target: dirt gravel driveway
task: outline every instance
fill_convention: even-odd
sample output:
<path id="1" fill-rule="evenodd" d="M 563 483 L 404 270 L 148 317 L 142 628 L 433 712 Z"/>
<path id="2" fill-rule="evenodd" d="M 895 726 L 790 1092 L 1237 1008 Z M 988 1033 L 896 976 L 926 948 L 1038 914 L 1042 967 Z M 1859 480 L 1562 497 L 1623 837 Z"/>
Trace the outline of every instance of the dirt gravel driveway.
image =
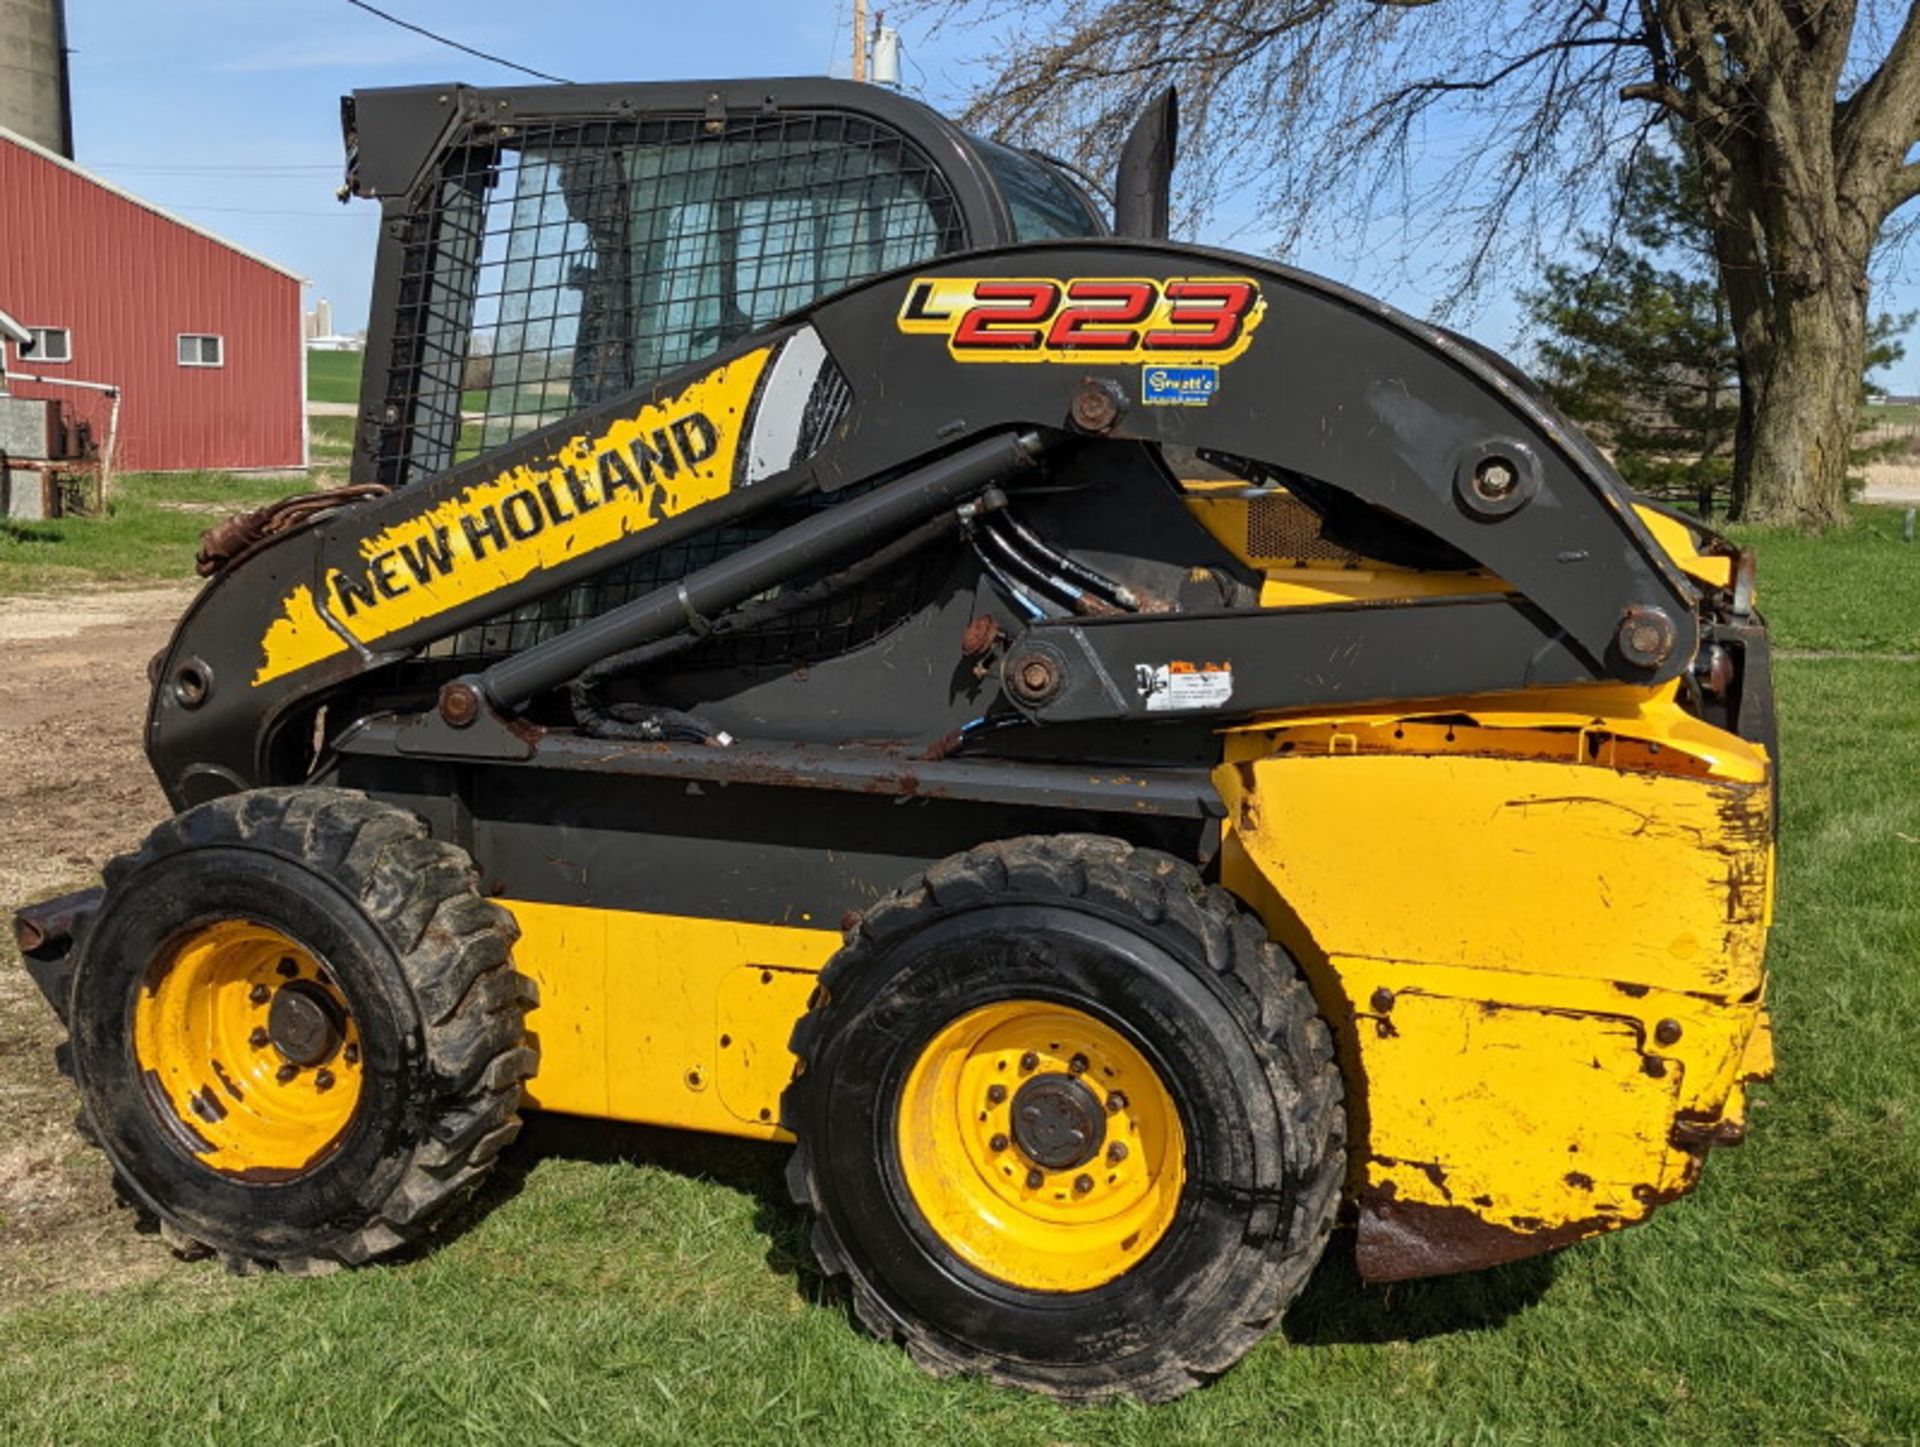
<path id="1" fill-rule="evenodd" d="M 0 906 L 9 914 L 16 904 L 94 882 L 103 860 L 132 846 L 169 811 L 139 748 L 147 691 L 145 669 L 194 593 L 189 586 L 0 599 Z M 0 946 L 0 1312 L 55 1287 L 105 1287 L 163 1269 L 167 1253 L 133 1234 L 127 1214 L 114 1206 L 107 1170 L 71 1127 L 76 1105 L 70 1086 L 55 1073 L 50 1056 L 61 1030 L 18 962 L 8 929 Z"/>

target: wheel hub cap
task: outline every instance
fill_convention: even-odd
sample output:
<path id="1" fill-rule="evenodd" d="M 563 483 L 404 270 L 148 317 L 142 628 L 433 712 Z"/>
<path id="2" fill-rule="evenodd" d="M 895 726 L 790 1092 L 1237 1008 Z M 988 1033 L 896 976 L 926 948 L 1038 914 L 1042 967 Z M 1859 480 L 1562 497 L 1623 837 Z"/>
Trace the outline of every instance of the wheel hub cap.
<path id="1" fill-rule="evenodd" d="M 288 1062 L 301 1067 L 315 1066 L 330 1058 L 342 1042 L 345 1024 L 344 1013 L 325 988 L 310 980 L 296 980 L 276 990 L 269 1008 L 266 1027 L 272 1044 Z"/>
<path id="2" fill-rule="evenodd" d="M 1072 1075 L 1050 1074 L 1029 1079 L 1015 1094 L 1012 1113 L 1012 1138 L 1022 1153 L 1037 1165 L 1052 1172 L 1075 1169 L 1092 1159 L 1106 1140 L 1106 1112 L 1100 1101 L 1086 1085 Z"/>

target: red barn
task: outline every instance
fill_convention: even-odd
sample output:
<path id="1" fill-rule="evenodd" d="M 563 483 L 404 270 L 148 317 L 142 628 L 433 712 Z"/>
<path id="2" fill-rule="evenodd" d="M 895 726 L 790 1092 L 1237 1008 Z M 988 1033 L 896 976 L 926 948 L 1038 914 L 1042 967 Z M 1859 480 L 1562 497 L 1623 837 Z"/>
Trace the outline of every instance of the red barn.
<path id="1" fill-rule="evenodd" d="M 153 205 L 11 131 L 0 130 L 0 309 L 38 334 L 29 355 L 6 357 L 9 389 L 17 396 L 58 398 L 77 416 L 91 421 L 97 444 L 106 442 L 109 400 L 100 390 L 22 380 L 20 373 L 112 386 L 121 394 L 113 461 L 114 470 L 256 469 L 307 465 L 302 280 L 296 274 Z"/>

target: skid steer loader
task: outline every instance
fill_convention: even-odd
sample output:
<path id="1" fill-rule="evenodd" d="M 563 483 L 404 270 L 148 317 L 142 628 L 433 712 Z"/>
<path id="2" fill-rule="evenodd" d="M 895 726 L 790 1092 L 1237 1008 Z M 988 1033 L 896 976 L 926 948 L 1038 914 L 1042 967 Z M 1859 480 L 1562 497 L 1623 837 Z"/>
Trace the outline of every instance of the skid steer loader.
<path id="1" fill-rule="evenodd" d="M 1773 725 L 1767 643 L 1749 558 L 1695 521 L 1641 501 L 1520 372 L 1460 337 L 1268 260 L 1165 241 L 1173 103 L 1153 107 L 1127 144 L 1111 223 L 1064 168 L 974 136 L 899 95 L 824 79 L 489 90 L 457 86 L 361 91 L 343 103 L 351 192 L 382 215 L 352 486 L 245 517 L 209 536 L 205 585 L 156 663 L 145 745 L 176 814 L 89 892 L 20 911 L 23 953 L 61 1020 L 88 1131 L 174 1245 L 300 1273 L 368 1262 L 421 1240 L 514 1139 L 524 1107 L 793 1144 L 787 1180 L 859 1322 L 937 1372 L 975 1373 L 1069 1399 L 1170 1398 L 1228 1368 L 1272 1329 L 1344 1218 L 1366 1280 L 1392 1281 L 1505 1263 L 1641 1220 L 1694 1185 L 1707 1149 L 1742 1138 L 1744 1087 L 1771 1067 L 1762 965 L 1772 889 Z"/>

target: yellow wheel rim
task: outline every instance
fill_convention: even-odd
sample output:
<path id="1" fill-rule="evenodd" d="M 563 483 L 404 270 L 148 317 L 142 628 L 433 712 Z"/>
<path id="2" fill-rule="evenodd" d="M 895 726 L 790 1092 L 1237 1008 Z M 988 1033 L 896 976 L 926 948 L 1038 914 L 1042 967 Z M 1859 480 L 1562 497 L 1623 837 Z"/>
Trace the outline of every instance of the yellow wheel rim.
<path id="1" fill-rule="evenodd" d="M 309 951 L 282 933 L 255 923 L 232 919 L 196 929 L 155 960 L 140 988 L 134 1011 L 133 1046 L 152 1104 L 196 1157 L 215 1171 L 257 1181 L 286 1180 L 319 1164 L 339 1145 L 359 1103 L 364 1078 L 359 1028 L 335 979 Z"/>
<path id="2" fill-rule="evenodd" d="M 930 1041 L 909 1072 L 900 1100 L 897 1133 L 904 1180 L 926 1222 L 954 1254 L 982 1273 L 1015 1287 L 1046 1292 L 1083 1292 L 1113 1280 L 1141 1261 L 1162 1237 L 1177 1213 L 1184 1180 L 1184 1136 L 1176 1103 L 1142 1054 L 1114 1028 L 1081 1011 L 1041 1001 L 1011 1001 L 978 1008 L 954 1020 Z"/>

